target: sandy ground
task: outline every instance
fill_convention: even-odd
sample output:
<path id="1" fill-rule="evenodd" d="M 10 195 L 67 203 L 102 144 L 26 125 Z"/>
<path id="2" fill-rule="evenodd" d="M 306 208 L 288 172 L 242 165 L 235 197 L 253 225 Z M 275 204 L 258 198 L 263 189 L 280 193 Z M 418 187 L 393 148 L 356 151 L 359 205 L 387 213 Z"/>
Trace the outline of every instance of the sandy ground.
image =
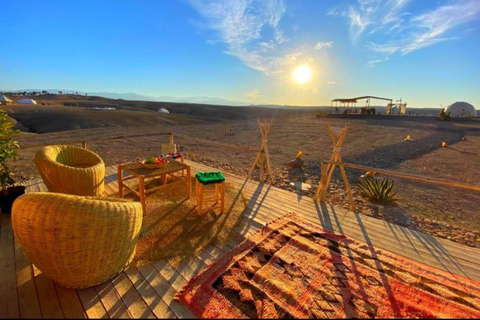
<path id="1" fill-rule="evenodd" d="M 337 126 L 349 124 L 349 132 L 342 150 L 343 161 L 407 173 L 480 185 L 480 122 L 441 122 L 431 118 L 397 117 L 387 121 L 373 118 L 355 119 L 316 118 L 314 114 L 275 118 L 268 142 L 271 155 L 272 166 L 275 172 L 275 185 L 285 187 L 289 181 L 300 179 L 312 185 L 312 189 L 302 194 L 307 197 L 313 193 L 320 176 L 320 162 L 331 157 L 332 143 L 326 128 L 327 123 Z M 23 133 L 20 141 L 22 145 L 41 143 L 62 143 L 82 139 L 88 140 L 88 147 L 99 153 L 108 166 L 160 153 L 160 144 L 169 141 L 166 136 L 148 136 L 148 134 L 173 131 L 176 136 L 175 141 L 190 158 L 240 174 L 245 174 L 255 158 L 255 152 L 244 150 L 221 144 L 256 147 L 260 146 L 260 134 L 255 120 L 244 120 L 190 125 L 168 125 L 116 128 L 91 129 L 42 134 Z M 411 217 L 419 217 L 433 223 L 443 223 L 442 228 L 453 229 L 458 226 L 475 232 L 480 230 L 480 193 L 395 179 L 400 200 L 398 206 Z M 33 157 L 38 148 L 21 150 L 19 159 L 14 165 L 16 171 L 30 176 L 36 173 L 32 163 Z M 298 151 L 303 151 L 305 163 L 302 175 L 294 177 L 286 175 L 283 165 L 293 159 Z M 94 142 L 96 138 L 139 133 L 146 133 L 146 137 Z M 351 183 L 355 185 L 362 172 L 347 169 Z M 480 233 L 464 240 L 474 245 L 477 237 L 480 245 Z M 407 134 L 411 135 L 413 142 L 404 141 Z M 450 147 L 442 148 L 441 141 L 446 141 Z"/>

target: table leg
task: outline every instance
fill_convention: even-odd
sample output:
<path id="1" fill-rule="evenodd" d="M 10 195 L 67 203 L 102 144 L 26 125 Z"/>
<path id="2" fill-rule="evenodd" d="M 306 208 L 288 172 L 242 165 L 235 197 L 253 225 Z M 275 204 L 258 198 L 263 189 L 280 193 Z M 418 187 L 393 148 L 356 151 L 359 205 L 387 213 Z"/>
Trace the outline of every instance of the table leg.
<path id="1" fill-rule="evenodd" d="M 182 170 L 181 173 L 182 177 L 186 176 L 185 175 L 185 170 Z M 184 156 L 180 157 L 182 163 L 184 163 L 184 158 L 182 157 Z"/>
<path id="2" fill-rule="evenodd" d="M 224 180 L 221 184 L 221 188 L 220 193 L 221 191 L 220 198 L 220 213 L 222 214 L 224 213 L 225 205 L 225 182 Z"/>
<path id="3" fill-rule="evenodd" d="M 162 174 L 161 178 L 162 182 L 162 185 L 166 185 L 167 181 L 167 174 Z"/>
<path id="4" fill-rule="evenodd" d="M 187 166 L 186 184 L 187 192 L 186 191 L 187 196 L 187 200 L 188 199 L 191 197 L 191 170 L 190 166 Z"/>
<path id="5" fill-rule="evenodd" d="M 200 215 L 203 213 L 203 184 L 199 183 L 199 187 L 198 192 L 199 190 L 199 196 L 197 206 L 197 210 Z"/>
<path id="6" fill-rule="evenodd" d="M 199 200 L 199 183 L 197 179 L 195 184 L 196 188 L 196 193 L 195 191 L 196 199 L 196 203 L 198 206 Z"/>
<path id="7" fill-rule="evenodd" d="M 140 201 L 142 205 L 143 212 L 145 215 L 146 211 L 146 205 L 145 186 L 144 176 L 139 176 L 139 187 Z"/>
<path id="8" fill-rule="evenodd" d="M 124 196 L 123 179 L 123 171 L 121 166 L 118 166 L 117 173 L 119 196 L 119 198 L 123 198 Z"/>

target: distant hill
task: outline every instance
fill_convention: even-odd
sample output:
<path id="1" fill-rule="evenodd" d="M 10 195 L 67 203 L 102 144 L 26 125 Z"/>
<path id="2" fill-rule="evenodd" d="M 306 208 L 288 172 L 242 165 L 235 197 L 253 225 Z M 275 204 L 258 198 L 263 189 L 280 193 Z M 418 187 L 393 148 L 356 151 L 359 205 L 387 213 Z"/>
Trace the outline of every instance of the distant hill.
<path id="1" fill-rule="evenodd" d="M 295 108 L 315 108 L 317 107 L 288 105 L 264 104 L 254 104 L 241 101 L 231 100 L 218 97 L 204 96 L 177 97 L 165 95 L 159 96 L 152 96 L 139 94 L 131 92 L 129 93 L 101 92 L 86 92 L 75 90 L 47 89 L 31 89 L 9 90 L 0 90 L 0 92 L 15 92 L 19 93 L 24 92 L 41 92 L 44 90 L 53 94 L 58 94 L 60 91 L 64 95 L 97 96 L 112 99 L 118 99 L 136 101 L 174 102 L 177 103 L 202 104 L 210 105 L 233 106 L 248 106 L 268 108 L 276 108 L 280 109 Z"/>
<path id="2" fill-rule="evenodd" d="M 168 102 L 144 101 L 113 99 L 97 96 L 89 96 L 73 94 L 50 94 L 31 97 L 27 96 L 22 97 L 35 99 L 38 105 L 22 105 L 2 106 L 18 123 L 18 127 L 30 132 L 41 133 L 91 128 L 108 127 L 156 126 L 169 126 L 193 124 L 207 124 L 213 122 L 233 120 L 242 120 L 256 118 L 287 117 L 304 113 L 313 114 L 316 108 L 291 108 L 287 109 L 277 108 L 266 108 L 249 106 L 237 107 L 222 105 L 200 104 Z M 92 110 L 93 107 L 116 108 L 112 111 L 102 111 Z M 160 108 L 168 109 L 170 114 L 158 113 Z M 19 97 L 13 97 L 14 101 Z"/>
<path id="3" fill-rule="evenodd" d="M 111 99 L 98 96 L 88 96 L 64 94 L 62 95 L 51 94 L 47 95 L 33 97 L 39 104 L 52 105 L 59 105 L 75 107 L 113 107 L 119 109 L 134 111 L 151 111 L 158 112 L 159 109 L 164 108 L 168 109 L 171 114 L 178 114 L 201 117 L 210 121 L 227 120 L 239 120 L 260 117 L 268 117 L 301 112 L 311 112 L 317 110 L 323 110 L 322 107 L 313 108 L 313 107 L 300 108 L 294 107 L 284 107 L 276 108 L 273 106 L 266 107 L 260 106 L 251 106 L 235 107 L 227 105 L 204 104 L 192 103 L 164 102 L 136 100 Z"/>
<path id="4" fill-rule="evenodd" d="M 180 97 L 169 96 L 165 95 L 161 96 L 152 96 L 139 94 L 131 92 L 129 93 L 99 92 L 86 92 L 75 90 L 47 89 L 21 89 L 19 90 L 0 90 L 2 92 L 41 92 L 44 90 L 50 93 L 57 94 L 61 92 L 64 94 L 78 94 L 84 96 L 98 96 L 113 99 L 118 99 L 140 101 L 138 100 L 145 101 L 170 102 L 188 103 L 211 104 L 221 105 L 240 106 L 249 105 L 246 102 L 230 100 L 218 97 L 202 96 Z"/>

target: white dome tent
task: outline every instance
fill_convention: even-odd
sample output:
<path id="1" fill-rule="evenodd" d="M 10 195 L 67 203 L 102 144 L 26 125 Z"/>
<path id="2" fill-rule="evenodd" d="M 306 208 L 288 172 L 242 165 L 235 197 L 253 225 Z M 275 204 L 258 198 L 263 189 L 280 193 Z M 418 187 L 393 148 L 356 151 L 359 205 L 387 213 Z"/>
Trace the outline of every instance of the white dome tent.
<path id="1" fill-rule="evenodd" d="M 158 113 L 171 113 L 165 108 L 160 108 L 158 111 Z"/>
<path id="2" fill-rule="evenodd" d="M 17 101 L 17 104 L 37 104 L 37 102 L 33 99 L 21 99 Z"/>
<path id="3" fill-rule="evenodd" d="M 445 110 L 446 115 L 447 114 L 451 113 L 449 114 L 453 117 L 475 117 L 476 115 L 476 111 L 474 107 L 470 104 L 466 102 L 455 102 L 447 107 Z"/>

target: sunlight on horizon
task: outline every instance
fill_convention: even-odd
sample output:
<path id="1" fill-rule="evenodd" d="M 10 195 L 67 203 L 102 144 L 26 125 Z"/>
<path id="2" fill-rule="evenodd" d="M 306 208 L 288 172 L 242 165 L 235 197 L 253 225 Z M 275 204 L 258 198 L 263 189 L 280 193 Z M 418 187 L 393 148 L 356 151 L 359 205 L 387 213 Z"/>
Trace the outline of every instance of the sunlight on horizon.
<path id="1" fill-rule="evenodd" d="M 312 71 L 311 70 L 308 66 L 304 65 L 301 65 L 294 70 L 292 74 L 294 80 L 298 83 L 303 84 L 310 80 L 312 75 Z"/>

